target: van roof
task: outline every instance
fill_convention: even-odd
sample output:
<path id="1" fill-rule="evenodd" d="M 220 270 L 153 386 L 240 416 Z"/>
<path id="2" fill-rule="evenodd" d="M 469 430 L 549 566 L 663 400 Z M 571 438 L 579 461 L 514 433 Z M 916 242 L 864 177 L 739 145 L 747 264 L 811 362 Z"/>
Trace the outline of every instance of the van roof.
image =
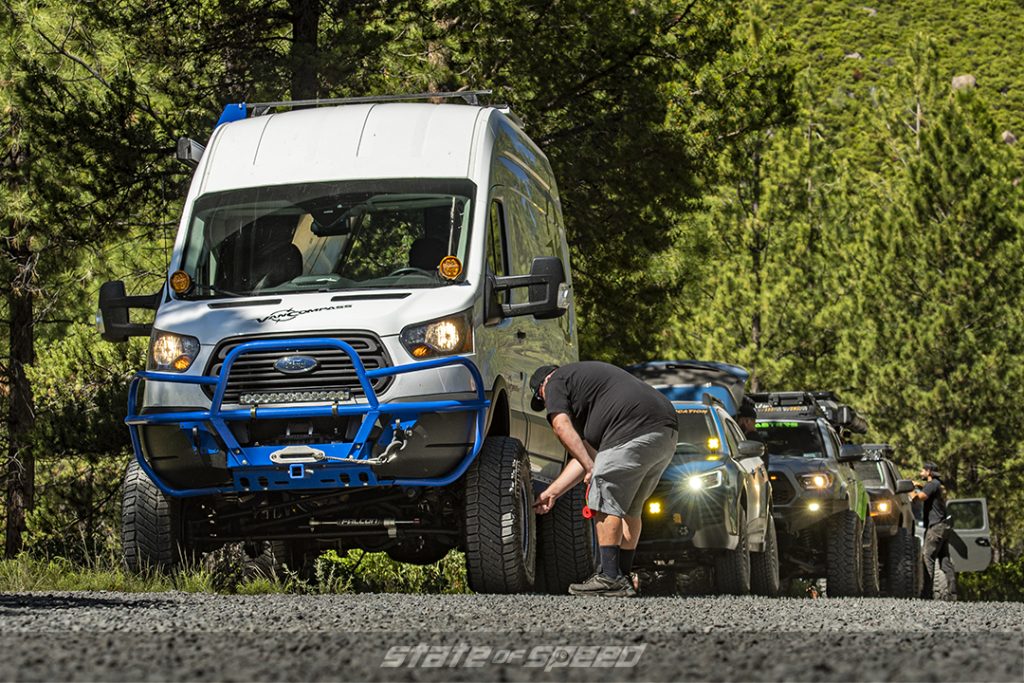
<path id="1" fill-rule="evenodd" d="M 311 108 L 248 118 L 218 125 L 205 152 L 200 194 L 246 187 L 357 179 L 400 178 L 466 178 L 472 175 L 475 141 L 481 123 L 493 116 L 504 116 L 498 108 L 448 104 L 403 103 L 374 103 Z"/>

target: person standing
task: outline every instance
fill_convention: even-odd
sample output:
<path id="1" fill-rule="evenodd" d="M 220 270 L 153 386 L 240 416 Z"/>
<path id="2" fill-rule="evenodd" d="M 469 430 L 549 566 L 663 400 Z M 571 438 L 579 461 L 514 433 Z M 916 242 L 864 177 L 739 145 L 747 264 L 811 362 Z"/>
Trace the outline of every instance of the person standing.
<path id="1" fill-rule="evenodd" d="M 585 582 L 571 585 L 568 592 L 574 595 L 631 596 L 636 594 L 628 576 L 641 532 L 643 505 L 654 489 L 671 460 L 676 448 L 678 423 L 675 408 L 664 395 L 620 368 L 603 362 L 585 361 L 560 367 L 549 365 L 538 368 L 531 377 L 532 407 L 535 411 L 546 410 L 548 421 L 571 458 L 557 478 L 538 496 L 534 506 L 538 514 L 549 513 L 558 498 L 583 480 L 588 484 L 587 505 L 594 513 L 601 559 L 601 570 Z"/>
<path id="2" fill-rule="evenodd" d="M 956 578 L 949 551 L 949 540 L 952 530 L 946 508 L 946 492 L 941 480 L 937 465 L 931 462 L 925 462 L 919 475 L 926 481 L 922 489 L 910 493 L 912 500 L 923 500 L 923 518 L 926 531 L 923 547 L 924 581 L 921 597 L 928 599 L 933 597 L 935 565 L 937 559 L 946 578 L 950 597 L 955 600 L 957 595 Z"/>

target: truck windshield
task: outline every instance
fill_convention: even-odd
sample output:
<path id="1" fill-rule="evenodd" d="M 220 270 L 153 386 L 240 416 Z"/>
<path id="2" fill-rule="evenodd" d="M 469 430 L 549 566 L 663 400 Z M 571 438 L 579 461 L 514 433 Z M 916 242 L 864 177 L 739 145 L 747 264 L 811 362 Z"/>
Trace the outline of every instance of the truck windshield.
<path id="1" fill-rule="evenodd" d="M 676 454 L 706 453 L 712 450 L 717 451 L 720 447 L 709 448 L 708 440 L 716 434 L 713 422 L 708 410 L 702 409 L 677 409 L 678 427 L 678 442 Z"/>
<path id="2" fill-rule="evenodd" d="M 766 445 L 766 451 L 771 455 L 819 458 L 826 457 L 825 450 L 817 424 L 813 422 L 766 420 L 759 420 L 756 424 L 757 435 Z"/>
<path id="3" fill-rule="evenodd" d="M 385 180 L 368 182 L 314 183 L 244 189 L 204 195 L 195 202 L 181 268 L 192 277 L 193 286 L 186 297 L 201 298 L 355 289 L 436 287 L 464 279 L 461 266 L 467 259 L 474 185 L 466 180 Z M 459 264 L 446 260 L 446 279 L 439 274 L 439 265 L 446 256 L 457 257 Z"/>
<path id="4" fill-rule="evenodd" d="M 885 485 L 885 481 L 881 463 L 876 461 L 859 461 L 852 464 L 858 477 L 866 486 L 881 487 Z"/>

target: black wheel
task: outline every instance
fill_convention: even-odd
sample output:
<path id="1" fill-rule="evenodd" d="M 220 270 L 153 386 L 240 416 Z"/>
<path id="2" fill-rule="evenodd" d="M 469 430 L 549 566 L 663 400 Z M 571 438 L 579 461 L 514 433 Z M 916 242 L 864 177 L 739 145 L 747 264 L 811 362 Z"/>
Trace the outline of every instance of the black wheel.
<path id="1" fill-rule="evenodd" d="M 828 522 L 827 557 L 827 591 L 830 597 L 857 597 L 863 593 L 863 573 L 862 569 L 863 551 L 862 547 L 863 523 L 854 511 L 847 510 L 833 516 Z"/>
<path id="2" fill-rule="evenodd" d="M 715 558 L 715 583 L 717 591 L 722 594 L 737 595 L 745 595 L 750 593 L 751 587 L 751 560 L 748 543 L 745 511 L 741 509 L 739 514 L 738 525 L 739 538 L 735 549 L 720 552 Z"/>
<path id="3" fill-rule="evenodd" d="M 862 578 L 863 596 L 868 597 L 877 597 L 880 593 L 879 558 L 879 548 L 877 534 L 874 521 L 869 515 L 863 524 L 862 545 Z"/>
<path id="4" fill-rule="evenodd" d="M 429 538 L 412 538 L 388 548 L 386 552 L 391 559 L 398 562 L 419 565 L 428 565 L 437 563 L 445 557 L 451 549 L 451 546 Z"/>
<path id="5" fill-rule="evenodd" d="M 593 522 L 582 515 L 586 492 L 585 486 L 581 483 L 560 497 L 548 514 L 537 516 L 537 543 L 536 592 L 552 594 L 566 594 L 570 584 L 582 582 L 594 574 L 597 568 L 597 549 Z"/>
<path id="6" fill-rule="evenodd" d="M 182 542 L 181 515 L 181 501 L 166 496 L 145 473 L 137 461 L 133 459 L 126 468 L 122 492 L 121 536 L 123 560 L 128 571 L 138 573 L 150 570 L 169 571 L 176 567 L 185 556 L 185 548 Z"/>
<path id="7" fill-rule="evenodd" d="M 918 584 L 918 577 L 921 573 L 918 543 L 912 531 L 901 527 L 895 535 L 886 541 L 886 559 L 884 569 L 888 593 L 891 597 L 902 598 L 917 598 L 921 590 Z"/>
<path id="8" fill-rule="evenodd" d="M 532 508 L 533 499 L 529 463 L 522 444 L 516 439 L 508 437 L 489 437 L 485 441 L 476 460 L 465 475 L 465 539 L 467 579 L 470 588 L 477 593 L 521 593 L 530 591 L 534 585 L 536 544 L 536 517 Z"/>
<path id="9" fill-rule="evenodd" d="M 780 568 L 776 531 L 774 521 L 769 512 L 762 552 L 752 554 L 750 559 L 751 567 L 751 584 L 752 592 L 758 595 L 770 597 L 778 597 L 781 591 Z"/>

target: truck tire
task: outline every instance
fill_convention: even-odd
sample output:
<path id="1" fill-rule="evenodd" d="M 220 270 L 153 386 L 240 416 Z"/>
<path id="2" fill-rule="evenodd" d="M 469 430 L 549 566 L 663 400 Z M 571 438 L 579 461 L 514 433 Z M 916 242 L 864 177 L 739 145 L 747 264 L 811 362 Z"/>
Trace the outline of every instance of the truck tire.
<path id="1" fill-rule="evenodd" d="M 537 517 L 537 539 L 536 592 L 562 595 L 567 594 L 569 584 L 583 582 L 594 574 L 597 568 L 596 542 L 593 522 L 583 517 L 582 512 L 586 499 L 586 486 L 581 483 L 563 495 L 548 513 Z"/>
<path id="2" fill-rule="evenodd" d="M 767 527 L 765 533 L 763 552 L 751 554 L 751 589 L 754 594 L 770 597 L 778 597 L 781 591 L 780 568 L 776 530 L 773 518 L 769 512 Z"/>
<path id="3" fill-rule="evenodd" d="M 747 536 L 745 511 L 741 509 L 739 514 L 738 525 L 738 532 L 739 536 L 736 549 L 722 551 L 715 556 L 715 582 L 717 593 L 731 595 L 745 595 L 750 593 L 751 587 L 751 560 Z"/>
<path id="4" fill-rule="evenodd" d="M 533 498 L 529 464 L 523 445 L 516 439 L 508 437 L 489 437 L 484 441 L 479 454 L 466 473 L 464 514 L 465 544 L 468 586 L 475 592 L 510 594 L 529 592 L 534 585 L 536 545 L 536 516 L 532 508 Z"/>
<path id="5" fill-rule="evenodd" d="M 917 541 L 912 531 L 901 527 L 895 535 L 887 540 L 887 555 L 884 569 L 889 596 L 897 598 L 917 598 L 920 591 L 917 580 L 920 562 Z"/>
<path id="6" fill-rule="evenodd" d="M 166 572 L 175 568 L 185 556 L 185 548 L 182 542 L 181 515 L 181 501 L 166 496 L 145 473 L 137 461 L 133 459 L 127 466 L 122 489 L 121 534 L 123 562 L 128 572 L 141 573 L 154 570 Z"/>
<path id="7" fill-rule="evenodd" d="M 863 524 L 862 567 L 863 578 L 862 579 L 863 593 L 864 597 L 877 597 L 880 593 L 879 556 L 878 539 L 874 519 L 868 516 Z"/>
<path id="8" fill-rule="evenodd" d="M 863 525 L 856 513 L 849 509 L 832 516 L 828 521 L 826 563 L 827 592 L 832 597 L 859 597 L 863 591 L 862 550 Z"/>

